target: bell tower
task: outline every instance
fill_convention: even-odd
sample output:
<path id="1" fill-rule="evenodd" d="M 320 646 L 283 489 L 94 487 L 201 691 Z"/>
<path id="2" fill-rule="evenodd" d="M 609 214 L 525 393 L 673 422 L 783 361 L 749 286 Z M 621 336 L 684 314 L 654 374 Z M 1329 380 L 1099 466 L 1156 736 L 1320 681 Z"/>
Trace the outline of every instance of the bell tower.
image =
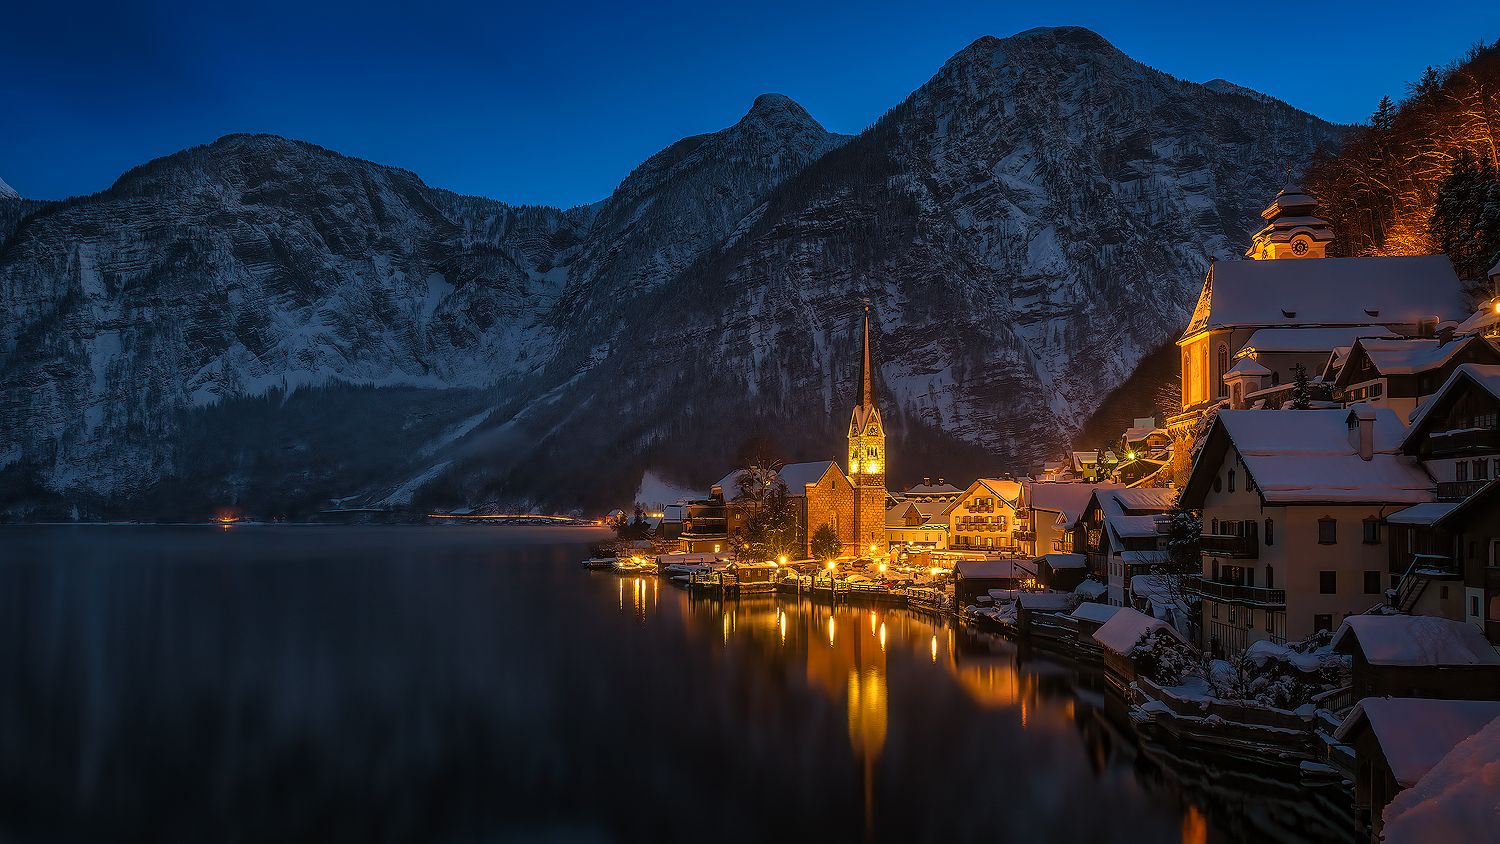
<path id="1" fill-rule="evenodd" d="M 1266 226 L 1254 235 L 1253 242 L 1246 256 L 1256 260 L 1325 257 L 1326 247 L 1335 237 L 1329 224 L 1316 216 L 1319 204 L 1317 199 L 1304 193 L 1301 188 L 1293 184 L 1289 170 L 1287 185 L 1260 215 L 1267 221 Z"/>
<path id="2" fill-rule="evenodd" d="M 887 548 L 885 525 L 886 486 L 885 481 L 886 459 L 884 431 L 876 401 L 869 333 L 869 304 L 865 308 L 863 350 L 861 362 L 858 399 L 852 413 L 848 436 L 849 449 L 848 475 L 854 491 L 854 556 L 872 558 L 883 555 Z"/>

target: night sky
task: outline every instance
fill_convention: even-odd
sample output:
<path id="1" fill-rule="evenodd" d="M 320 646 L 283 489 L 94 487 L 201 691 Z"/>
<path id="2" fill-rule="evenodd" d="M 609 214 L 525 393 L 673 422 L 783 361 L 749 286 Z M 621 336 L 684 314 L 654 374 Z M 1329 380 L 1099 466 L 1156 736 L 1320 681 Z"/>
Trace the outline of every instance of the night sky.
<path id="1" fill-rule="evenodd" d="M 377 2 L 342 4 L 273 1 L 254 4 L 155 2 L 128 3 L 9 2 L 0 18 L 0 72 L 7 81 L 0 110 L 0 177 L 28 198 L 51 199 L 101 190 L 131 166 L 234 132 L 271 132 L 416 172 L 431 185 L 511 202 L 568 206 L 600 200 L 642 159 L 681 137 L 720 129 L 737 121 L 761 92 L 781 92 L 800 102 L 831 131 L 856 134 L 932 76 L 950 56 L 984 34 L 1004 37 L 1038 26 L 1079 25 L 1091 28 L 1136 59 L 1176 76 L 1200 82 L 1219 77 L 1262 91 L 1331 121 L 1364 120 L 1384 94 L 1398 99 L 1426 66 L 1457 60 L 1476 40 L 1500 37 L 1500 2 L 1459 0 L 1436 7 L 1374 2 L 1321 4 L 1052 2 L 1015 4 L 926 2 L 592 3 Z"/>

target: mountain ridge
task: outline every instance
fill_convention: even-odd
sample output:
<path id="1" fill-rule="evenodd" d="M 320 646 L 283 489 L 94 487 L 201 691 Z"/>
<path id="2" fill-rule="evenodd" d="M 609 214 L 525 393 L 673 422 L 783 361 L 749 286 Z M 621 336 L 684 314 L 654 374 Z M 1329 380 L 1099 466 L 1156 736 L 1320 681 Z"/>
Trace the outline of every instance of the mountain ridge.
<path id="1" fill-rule="evenodd" d="M 1211 257 L 1234 258 L 1283 167 L 1338 139 L 1339 129 L 1277 102 L 1223 95 L 1139 64 L 1087 29 L 1053 28 L 972 42 L 859 136 L 833 135 L 790 97 L 762 94 L 733 126 L 674 142 L 636 166 L 604 200 L 570 209 L 511 205 L 429 187 L 414 173 L 270 135 L 236 134 L 132 168 L 104 192 L 32 212 L 0 249 L 8 319 L 0 334 L 0 505 L 21 516 L 81 505 L 84 515 L 166 513 L 219 500 L 274 514 L 331 501 L 437 507 L 489 501 L 546 508 L 607 508 L 633 489 L 646 469 L 692 484 L 718 477 L 738 442 L 755 431 L 773 433 L 793 460 L 838 455 L 862 298 L 875 302 L 874 334 L 891 438 L 891 478 L 1022 471 L 1066 444 L 1105 393 L 1176 330 Z"/>

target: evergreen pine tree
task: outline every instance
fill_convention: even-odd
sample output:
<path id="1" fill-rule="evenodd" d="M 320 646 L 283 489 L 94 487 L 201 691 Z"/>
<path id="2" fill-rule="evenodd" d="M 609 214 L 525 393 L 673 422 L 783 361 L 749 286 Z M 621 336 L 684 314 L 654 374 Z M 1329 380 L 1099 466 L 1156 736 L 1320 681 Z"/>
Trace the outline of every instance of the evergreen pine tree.
<path id="1" fill-rule="evenodd" d="M 1290 409 L 1299 410 L 1310 409 L 1313 396 L 1306 367 L 1299 362 L 1294 368 L 1294 384 L 1291 396 Z"/>

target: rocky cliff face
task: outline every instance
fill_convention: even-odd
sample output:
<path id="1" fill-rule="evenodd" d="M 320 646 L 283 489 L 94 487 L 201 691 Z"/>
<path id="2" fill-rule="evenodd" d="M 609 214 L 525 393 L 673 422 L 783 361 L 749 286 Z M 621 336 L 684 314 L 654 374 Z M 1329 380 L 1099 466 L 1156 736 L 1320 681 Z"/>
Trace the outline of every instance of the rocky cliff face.
<path id="1" fill-rule="evenodd" d="M 759 429 L 779 438 L 792 458 L 837 457 L 854 376 L 857 313 L 872 303 L 896 484 L 924 475 L 1024 470 L 1064 444 L 1106 392 L 1183 325 L 1210 257 L 1234 258 L 1287 167 L 1337 139 L 1338 129 L 1276 101 L 1180 81 L 1136 63 L 1086 29 L 1055 29 L 975 42 L 873 127 L 853 140 L 830 134 L 787 97 L 764 95 L 735 127 L 677 142 L 642 164 L 602 203 L 569 211 L 515 207 L 431 189 L 412 174 L 273 137 L 235 136 L 136 168 L 103 194 L 26 212 L 0 242 L 0 283 L 8 316 L 0 332 L 0 492 L 16 508 L 84 502 L 89 512 L 169 508 L 185 498 L 276 508 L 288 501 L 442 505 L 489 499 L 572 507 L 622 500 L 645 467 L 699 483 L 719 476 L 740 440 Z"/>

